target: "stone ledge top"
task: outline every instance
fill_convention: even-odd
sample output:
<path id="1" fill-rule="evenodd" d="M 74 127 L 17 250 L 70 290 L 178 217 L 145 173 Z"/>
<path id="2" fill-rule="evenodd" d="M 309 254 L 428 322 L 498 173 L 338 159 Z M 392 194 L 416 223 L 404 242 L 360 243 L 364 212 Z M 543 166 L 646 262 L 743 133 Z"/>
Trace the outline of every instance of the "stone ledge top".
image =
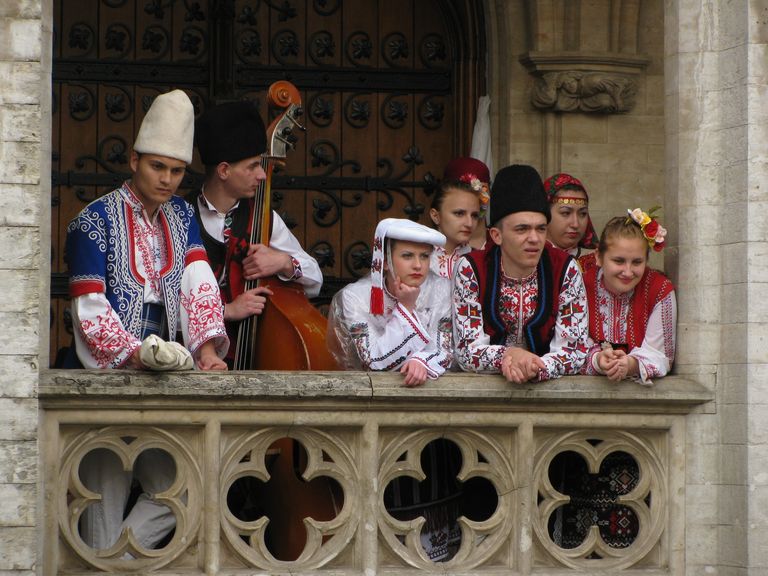
<path id="1" fill-rule="evenodd" d="M 602 377 L 572 376 L 546 382 L 521 385 L 511 384 L 499 375 L 483 375 L 463 373 L 450 373 L 416 388 L 406 388 L 401 385 L 402 377 L 396 373 L 368 372 L 292 372 L 260 371 L 232 373 L 222 372 L 145 372 L 122 370 L 91 371 L 87 370 L 47 370 L 40 373 L 39 399 L 45 409 L 70 408 L 80 405 L 93 406 L 96 399 L 100 408 L 180 409 L 208 407 L 218 409 L 258 406 L 267 409 L 300 409 L 307 404 L 333 403 L 336 409 L 372 410 L 381 409 L 423 410 L 439 404 L 443 410 L 454 404 L 488 410 L 563 411 L 603 411 L 636 413 L 685 412 L 714 400 L 714 393 L 698 382 L 678 376 L 669 376 L 658 380 L 654 386 L 646 387 L 633 382 L 613 383 Z"/>

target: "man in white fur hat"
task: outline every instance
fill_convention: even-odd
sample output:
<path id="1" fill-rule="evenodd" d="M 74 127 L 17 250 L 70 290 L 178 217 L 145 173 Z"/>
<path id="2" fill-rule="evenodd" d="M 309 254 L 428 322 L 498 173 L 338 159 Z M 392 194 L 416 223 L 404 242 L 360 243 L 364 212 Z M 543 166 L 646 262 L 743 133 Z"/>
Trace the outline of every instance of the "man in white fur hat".
<path id="1" fill-rule="evenodd" d="M 222 357 L 228 346 L 217 284 L 209 265 L 192 208 L 182 199 L 174 195 L 192 158 L 194 115 L 192 103 L 183 91 L 176 90 L 156 97 L 143 121 L 130 156 L 131 178 L 119 188 L 89 204 L 68 226 L 66 251 L 70 274 L 70 290 L 75 344 L 78 358 L 85 368 L 179 368 L 183 366 L 156 366 L 151 356 L 141 354 L 142 341 L 151 335 L 173 342 L 179 323 L 184 344 L 200 370 L 227 369 Z"/>
<path id="2" fill-rule="evenodd" d="M 217 284 L 206 258 L 192 207 L 182 199 L 174 195 L 192 158 L 194 119 L 193 106 L 185 92 L 175 90 L 157 97 L 143 120 L 130 157 L 131 179 L 115 190 L 89 204 L 68 226 L 67 244 L 74 337 L 77 356 L 85 368 L 184 369 L 195 365 L 202 370 L 227 369 L 223 357 L 229 346 Z M 176 470 L 169 453 L 152 448 L 143 452 L 133 464 L 133 471 L 125 471 L 117 456 L 105 450 L 91 451 L 83 459 L 80 471 L 82 481 L 103 498 L 87 507 L 81 519 L 81 532 L 85 542 L 96 549 L 110 549 L 118 540 L 122 532 L 130 528 L 139 547 L 152 550 L 173 528 L 177 520 L 168 506 L 154 500 L 154 495 L 165 491 L 175 478 Z M 126 518 L 122 519 L 134 476 L 139 480 L 144 491 Z M 115 552 L 119 557 L 132 558 L 138 552 L 132 543 Z M 179 324 L 184 347 L 175 342 Z"/>

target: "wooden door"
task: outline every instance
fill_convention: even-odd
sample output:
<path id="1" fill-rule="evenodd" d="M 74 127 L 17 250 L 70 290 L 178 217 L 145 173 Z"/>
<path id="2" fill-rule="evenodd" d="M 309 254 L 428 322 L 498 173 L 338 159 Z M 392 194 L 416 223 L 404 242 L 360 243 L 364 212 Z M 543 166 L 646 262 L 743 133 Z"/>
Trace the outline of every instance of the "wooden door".
<path id="1" fill-rule="evenodd" d="M 180 87 L 190 95 L 198 115 L 214 103 L 240 98 L 256 99 L 266 120 L 270 113 L 264 106 L 266 87 L 280 78 L 293 82 L 302 92 L 306 128 L 284 170 L 273 181 L 273 204 L 305 247 L 319 262 L 326 278 L 318 304 L 323 305 L 338 288 L 364 274 L 369 267 L 373 229 L 382 217 L 408 217 L 426 223 L 431 180 L 452 156 L 468 153 L 477 97 L 483 93 L 484 29 L 481 6 L 471 0 L 235 0 L 55 0 L 54 8 L 52 262 L 51 360 L 71 341 L 63 247 L 68 222 L 91 200 L 119 185 L 128 175 L 128 154 L 143 117 L 156 94 Z M 200 184 L 202 168 L 196 155 L 180 193 Z"/>

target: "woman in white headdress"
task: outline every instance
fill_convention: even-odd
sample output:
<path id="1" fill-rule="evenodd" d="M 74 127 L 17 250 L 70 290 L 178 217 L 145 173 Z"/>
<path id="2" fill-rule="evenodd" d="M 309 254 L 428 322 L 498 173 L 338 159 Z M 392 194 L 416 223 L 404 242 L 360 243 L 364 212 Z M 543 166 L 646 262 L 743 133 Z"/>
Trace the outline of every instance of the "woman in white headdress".
<path id="1" fill-rule="evenodd" d="M 389 218 L 381 221 L 376 228 L 373 246 L 371 274 L 346 287 L 334 296 L 329 313 L 328 336 L 329 348 L 342 368 L 354 370 L 391 371 L 398 370 L 404 374 L 404 386 L 413 387 L 438 377 L 452 364 L 451 281 L 430 270 L 430 259 L 434 246 L 444 246 L 446 239 L 442 233 L 409 220 Z M 460 543 L 461 531 L 457 522 L 462 494 L 456 477 L 462 460 L 456 445 L 439 438 L 425 446 L 425 473 L 431 481 L 419 483 L 410 478 L 398 477 L 386 486 L 383 495 L 385 506 L 392 516 L 402 521 L 425 517 L 426 524 L 421 536 L 421 543 L 428 557 L 435 562 L 445 561 L 454 555 Z"/>
<path id="2" fill-rule="evenodd" d="M 356 370 L 389 371 L 398 370 L 404 374 L 404 386 L 418 386 L 441 375 L 452 363 L 451 282 L 430 271 L 430 257 L 435 245 L 443 246 L 446 238 L 442 233 L 409 220 L 389 218 L 379 222 L 375 233 L 372 257 L 371 274 L 346 287 L 334 296 L 329 313 L 328 334 L 329 348 L 342 368 Z"/>

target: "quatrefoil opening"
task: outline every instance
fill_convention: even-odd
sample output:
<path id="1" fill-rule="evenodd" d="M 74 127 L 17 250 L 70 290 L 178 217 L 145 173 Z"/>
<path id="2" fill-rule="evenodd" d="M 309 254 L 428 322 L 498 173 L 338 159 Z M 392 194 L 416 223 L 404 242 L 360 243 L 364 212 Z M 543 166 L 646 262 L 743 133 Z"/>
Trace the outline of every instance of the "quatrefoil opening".
<path id="1" fill-rule="evenodd" d="M 116 452 L 108 448 L 96 448 L 86 453 L 81 460 L 77 473 L 82 486 L 82 504 L 78 528 L 81 539 L 103 557 L 124 560 L 154 556 L 169 544 L 174 535 L 180 505 L 187 500 L 187 495 L 177 482 L 177 466 L 172 454 L 160 448 L 147 448 L 138 453 L 133 461 L 125 457 L 121 458 Z M 122 441 L 128 446 L 134 441 L 134 437 L 123 437 Z M 69 496 L 73 500 L 78 497 L 70 491 Z"/>
<path id="2" fill-rule="evenodd" d="M 308 452 L 300 441 L 286 437 L 274 441 L 263 456 L 263 468 L 268 472 L 268 480 L 256 472 L 261 466 L 253 467 L 256 452 L 249 451 L 240 460 L 241 473 L 237 475 L 226 492 L 226 504 L 229 512 L 237 521 L 239 538 L 250 547 L 261 548 L 261 537 L 268 553 L 278 561 L 291 562 L 298 560 L 312 542 L 312 548 L 330 540 L 330 535 L 318 535 L 316 528 L 320 523 L 327 523 L 337 518 L 344 505 L 344 493 L 339 483 L 331 477 L 319 474 L 309 479 L 305 478 L 309 467 L 316 469 L 334 465 L 333 460 L 325 450 L 318 453 L 322 463 L 311 464 Z"/>
<path id="3" fill-rule="evenodd" d="M 549 516 L 547 526 L 549 535 L 553 542 L 563 549 L 577 548 L 584 542 L 593 526 L 597 526 L 601 538 L 607 546 L 617 549 L 629 547 L 636 540 L 640 528 L 638 516 L 632 508 L 620 502 L 620 497 L 631 493 L 640 481 L 640 468 L 636 460 L 628 452 L 616 451 L 609 454 L 601 461 L 598 473 L 591 473 L 587 463 L 582 455 L 574 451 L 564 451 L 555 456 L 549 466 L 549 480 L 553 488 L 561 494 L 569 497 L 570 501 L 556 508 Z M 594 551 L 591 557 L 596 559 L 602 557 Z M 646 498 L 646 505 L 650 506 L 650 493 Z"/>
<path id="4" fill-rule="evenodd" d="M 388 513 L 397 520 L 405 522 L 424 518 L 420 533 L 420 545 L 431 562 L 446 562 L 455 557 L 461 546 L 462 532 L 458 519 L 462 516 L 473 522 L 485 522 L 494 514 L 498 505 L 497 491 L 493 483 L 485 478 L 474 476 L 462 482 L 459 478 L 463 459 L 459 447 L 449 439 L 437 438 L 425 445 L 420 454 L 420 466 L 424 476 L 423 480 L 404 475 L 397 476 L 385 487 L 384 504 Z M 477 452 L 477 462 L 485 462 L 484 456 Z M 399 534 L 398 539 L 405 545 L 406 534 Z M 398 461 L 405 461 L 407 452 L 401 455 Z"/>

